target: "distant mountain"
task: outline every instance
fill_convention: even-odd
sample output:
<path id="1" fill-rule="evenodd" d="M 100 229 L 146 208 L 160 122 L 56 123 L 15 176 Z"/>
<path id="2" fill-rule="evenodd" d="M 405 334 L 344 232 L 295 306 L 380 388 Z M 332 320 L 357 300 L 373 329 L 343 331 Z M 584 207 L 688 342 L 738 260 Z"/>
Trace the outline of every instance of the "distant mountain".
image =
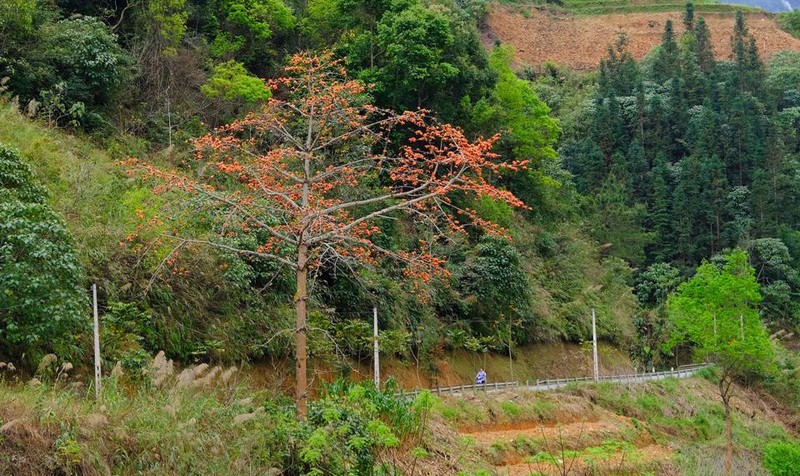
<path id="1" fill-rule="evenodd" d="M 800 0 L 746 0 L 726 1 L 722 0 L 721 3 L 737 5 L 746 5 L 760 8 L 772 12 L 780 12 L 789 11 L 800 8 Z"/>

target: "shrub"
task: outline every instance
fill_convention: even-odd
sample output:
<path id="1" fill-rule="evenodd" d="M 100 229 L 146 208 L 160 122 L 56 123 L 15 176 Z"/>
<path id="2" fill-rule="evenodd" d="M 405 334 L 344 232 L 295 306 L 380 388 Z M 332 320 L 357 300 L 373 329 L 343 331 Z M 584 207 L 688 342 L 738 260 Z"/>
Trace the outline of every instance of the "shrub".
<path id="1" fill-rule="evenodd" d="M 3 58 L 12 72 L 9 87 L 25 101 L 35 99 L 43 103 L 45 112 L 53 122 L 68 119 L 85 125 L 99 119 L 94 111 L 105 106 L 117 87 L 124 79 L 128 71 L 129 58 L 116 42 L 116 38 L 101 21 L 90 16 L 45 23 L 27 40 L 36 47 L 18 51 L 20 58 Z"/>
<path id="2" fill-rule="evenodd" d="M 792 10 L 792 11 L 781 13 L 778 16 L 779 23 L 782 28 L 789 33 L 794 36 L 800 38 L 800 10 Z"/>
<path id="3" fill-rule="evenodd" d="M 408 402 L 404 398 L 395 396 L 396 387 L 388 383 L 385 391 L 380 391 L 370 384 L 355 384 L 341 380 L 330 385 L 325 396 L 309 405 L 308 423 L 299 428 L 290 414 L 281 425 L 276 425 L 276 431 L 289 433 L 300 437 L 294 450 L 284 454 L 280 465 L 293 475 L 295 471 L 305 474 L 373 474 L 376 468 L 384 464 L 382 455 L 389 449 L 398 447 L 402 442 L 409 442 L 417 446 L 422 442 L 422 432 L 426 425 L 426 419 L 435 399 L 427 392 L 422 392 L 414 402 Z M 414 450 L 419 456 L 427 449 L 419 447 Z"/>
<path id="4" fill-rule="evenodd" d="M 764 456 L 764 465 L 770 472 L 774 476 L 796 476 L 800 470 L 800 443 L 796 442 L 772 442 L 765 447 Z"/>
<path id="5" fill-rule="evenodd" d="M 262 80 L 250 74 L 241 63 L 232 60 L 227 62 L 216 65 L 210 78 L 201 88 L 202 93 L 211 98 L 217 98 L 221 97 L 229 101 L 239 101 L 249 105 L 267 100 L 271 95 L 270 91 Z"/>
<path id="6" fill-rule="evenodd" d="M 20 159 L 16 152 L 0 145 L 0 317 L 0 348 L 11 357 L 19 358 L 25 353 L 31 362 L 43 353 L 54 352 L 63 357 L 71 357 L 78 353 L 76 337 L 86 330 L 89 320 L 84 316 L 88 309 L 85 294 L 82 288 L 83 272 L 73 248 L 72 240 L 61 218 L 46 204 L 44 192 L 34 181 L 32 172 Z"/>

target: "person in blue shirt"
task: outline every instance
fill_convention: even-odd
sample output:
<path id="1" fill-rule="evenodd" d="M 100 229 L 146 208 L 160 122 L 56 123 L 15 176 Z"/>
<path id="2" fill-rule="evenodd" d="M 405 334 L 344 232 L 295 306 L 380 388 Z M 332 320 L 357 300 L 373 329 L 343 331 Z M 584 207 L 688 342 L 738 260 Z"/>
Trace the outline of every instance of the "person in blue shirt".
<path id="1" fill-rule="evenodd" d="M 481 368 L 477 374 L 475 379 L 475 383 L 478 384 L 485 384 L 486 382 L 486 378 L 487 376 L 485 371 Z"/>

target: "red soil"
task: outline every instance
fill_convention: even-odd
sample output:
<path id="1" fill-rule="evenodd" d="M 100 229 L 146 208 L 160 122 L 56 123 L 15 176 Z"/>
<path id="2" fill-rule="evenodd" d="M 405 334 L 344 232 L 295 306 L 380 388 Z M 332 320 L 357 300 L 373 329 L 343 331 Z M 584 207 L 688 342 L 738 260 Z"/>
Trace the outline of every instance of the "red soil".
<path id="1" fill-rule="evenodd" d="M 615 40 L 619 31 L 625 31 L 629 41 L 628 48 L 635 58 L 640 59 L 654 46 L 660 43 L 666 19 L 672 19 L 677 34 L 681 33 L 682 25 L 681 12 L 616 14 L 593 16 L 573 16 L 542 9 L 531 9 L 527 19 L 519 10 L 495 4 L 488 17 L 483 39 L 487 47 L 491 47 L 497 39 L 513 46 L 517 53 L 517 61 L 522 64 L 539 65 L 548 60 L 581 71 L 593 70 L 607 54 L 607 49 Z M 800 40 L 779 29 L 776 20 L 770 14 L 748 13 L 746 19 L 749 30 L 755 37 L 763 59 L 768 59 L 778 51 L 787 50 L 800 51 Z M 735 18 L 733 13 L 702 13 L 710 29 L 716 55 L 720 59 L 728 59 L 731 53 L 730 39 Z"/>

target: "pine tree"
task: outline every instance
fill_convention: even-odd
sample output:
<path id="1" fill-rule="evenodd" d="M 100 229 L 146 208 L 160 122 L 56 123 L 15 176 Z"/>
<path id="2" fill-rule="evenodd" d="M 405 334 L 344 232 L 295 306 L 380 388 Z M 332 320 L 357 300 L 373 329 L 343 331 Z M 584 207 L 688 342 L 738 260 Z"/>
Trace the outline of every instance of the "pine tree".
<path id="1" fill-rule="evenodd" d="M 646 111 L 643 130 L 645 139 L 643 142 L 644 147 L 649 151 L 651 157 L 655 158 L 660 154 L 664 154 L 666 160 L 666 154 L 669 147 L 669 129 L 668 114 L 661 95 L 653 94 L 646 98 Z"/>
<path id="2" fill-rule="evenodd" d="M 672 221 L 671 226 L 674 230 L 674 235 L 676 259 L 680 261 L 686 266 L 691 266 L 698 257 L 697 227 L 698 223 L 697 216 L 702 206 L 698 195 L 699 189 L 698 182 L 699 168 L 695 159 L 691 157 L 676 164 L 675 182 L 672 191 Z"/>
<path id="3" fill-rule="evenodd" d="M 651 262 L 670 261 L 675 253 L 670 202 L 670 190 L 673 184 L 670 179 L 667 161 L 663 154 L 659 154 L 655 159 L 653 171 L 653 197 L 648 209 L 649 213 L 647 220 L 654 235 L 653 242 L 648 248 L 648 256 Z"/>
<path id="4" fill-rule="evenodd" d="M 764 105 L 755 97 L 747 91 L 742 91 L 740 87 L 739 73 L 738 69 L 732 73 L 732 77 L 721 93 L 720 109 L 721 128 L 724 132 L 720 136 L 723 153 L 722 157 L 727 165 L 729 182 L 734 185 L 747 186 L 750 182 L 750 173 L 754 165 L 763 162 L 765 154 L 765 143 L 767 122 Z"/>
<path id="5" fill-rule="evenodd" d="M 712 72 L 715 62 L 713 47 L 711 40 L 710 32 L 704 19 L 700 16 L 694 31 L 695 40 L 694 47 L 694 51 L 700 68 L 703 73 L 708 74 Z"/>
<path id="6" fill-rule="evenodd" d="M 614 44 L 608 48 L 608 57 L 600 62 L 600 70 L 598 80 L 598 94 L 604 97 L 615 96 L 629 96 L 633 95 L 640 81 L 638 67 L 627 48 L 628 40 L 624 32 L 620 32 Z"/>
<path id="7" fill-rule="evenodd" d="M 717 135 L 719 130 L 718 119 L 717 115 L 712 106 L 711 100 L 706 97 L 702 106 L 695 108 L 689 118 L 685 137 L 690 153 L 697 156 L 709 156 L 717 152 L 720 146 Z"/>
<path id="8" fill-rule="evenodd" d="M 800 223 L 800 183 L 796 178 L 800 172 L 800 165 L 795 157 L 793 144 L 797 141 L 798 131 L 792 124 L 796 113 L 787 111 L 776 115 L 773 119 L 767 141 L 767 152 L 764 162 L 755 167 L 751 188 L 754 216 L 757 221 L 757 228 L 763 236 L 779 236 L 781 226 L 796 230 Z"/>
<path id="9" fill-rule="evenodd" d="M 647 201 L 652 192 L 652 186 L 649 174 L 649 169 L 645 154 L 645 151 L 638 139 L 634 138 L 631 142 L 626 155 L 627 159 L 627 175 L 628 181 L 627 186 L 628 190 L 632 191 L 632 197 L 635 202 L 643 203 Z"/>
<path id="10" fill-rule="evenodd" d="M 685 9 L 683 17 L 683 22 L 684 28 L 686 32 L 693 32 L 695 27 L 694 22 L 694 6 L 692 2 L 686 2 Z"/>
<path id="11" fill-rule="evenodd" d="M 760 57 L 755 38 L 750 34 L 747 43 L 744 67 L 746 82 L 745 88 L 759 98 L 765 98 L 766 89 L 765 84 L 766 72 L 764 64 Z"/>
<path id="12" fill-rule="evenodd" d="M 737 67 L 737 85 L 741 91 L 748 91 L 756 96 L 763 99 L 765 90 L 764 85 L 765 72 L 763 62 L 761 61 L 755 39 L 749 32 L 742 13 L 737 11 L 736 20 L 732 37 L 732 48 L 733 58 Z"/>
<path id="13" fill-rule="evenodd" d="M 687 116 L 687 105 L 684 96 L 682 81 L 677 77 L 673 77 L 670 83 L 669 99 L 667 117 L 669 135 L 667 138 L 668 156 L 672 162 L 676 162 L 682 158 L 685 154 L 685 148 L 683 139 L 686 130 Z"/>
<path id="14" fill-rule="evenodd" d="M 691 107 L 702 103 L 707 93 L 707 79 L 703 72 L 696 53 L 693 49 L 688 49 L 683 52 L 681 57 L 682 69 L 682 77 L 684 81 L 684 94 L 686 99 L 687 107 Z"/>
<path id="15" fill-rule="evenodd" d="M 651 79 L 658 84 L 662 84 L 673 77 L 679 69 L 680 63 L 680 54 L 673 30 L 673 25 L 671 20 L 667 20 L 662 38 L 662 42 L 659 49 L 652 68 Z"/>
<path id="16" fill-rule="evenodd" d="M 701 196 L 704 223 L 700 226 L 707 238 L 703 242 L 704 256 L 711 256 L 722 251 L 724 247 L 722 237 L 722 226 L 725 219 L 725 201 L 728 194 L 728 184 L 724 164 L 717 155 L 699 156 L 699 172 Z"/>

